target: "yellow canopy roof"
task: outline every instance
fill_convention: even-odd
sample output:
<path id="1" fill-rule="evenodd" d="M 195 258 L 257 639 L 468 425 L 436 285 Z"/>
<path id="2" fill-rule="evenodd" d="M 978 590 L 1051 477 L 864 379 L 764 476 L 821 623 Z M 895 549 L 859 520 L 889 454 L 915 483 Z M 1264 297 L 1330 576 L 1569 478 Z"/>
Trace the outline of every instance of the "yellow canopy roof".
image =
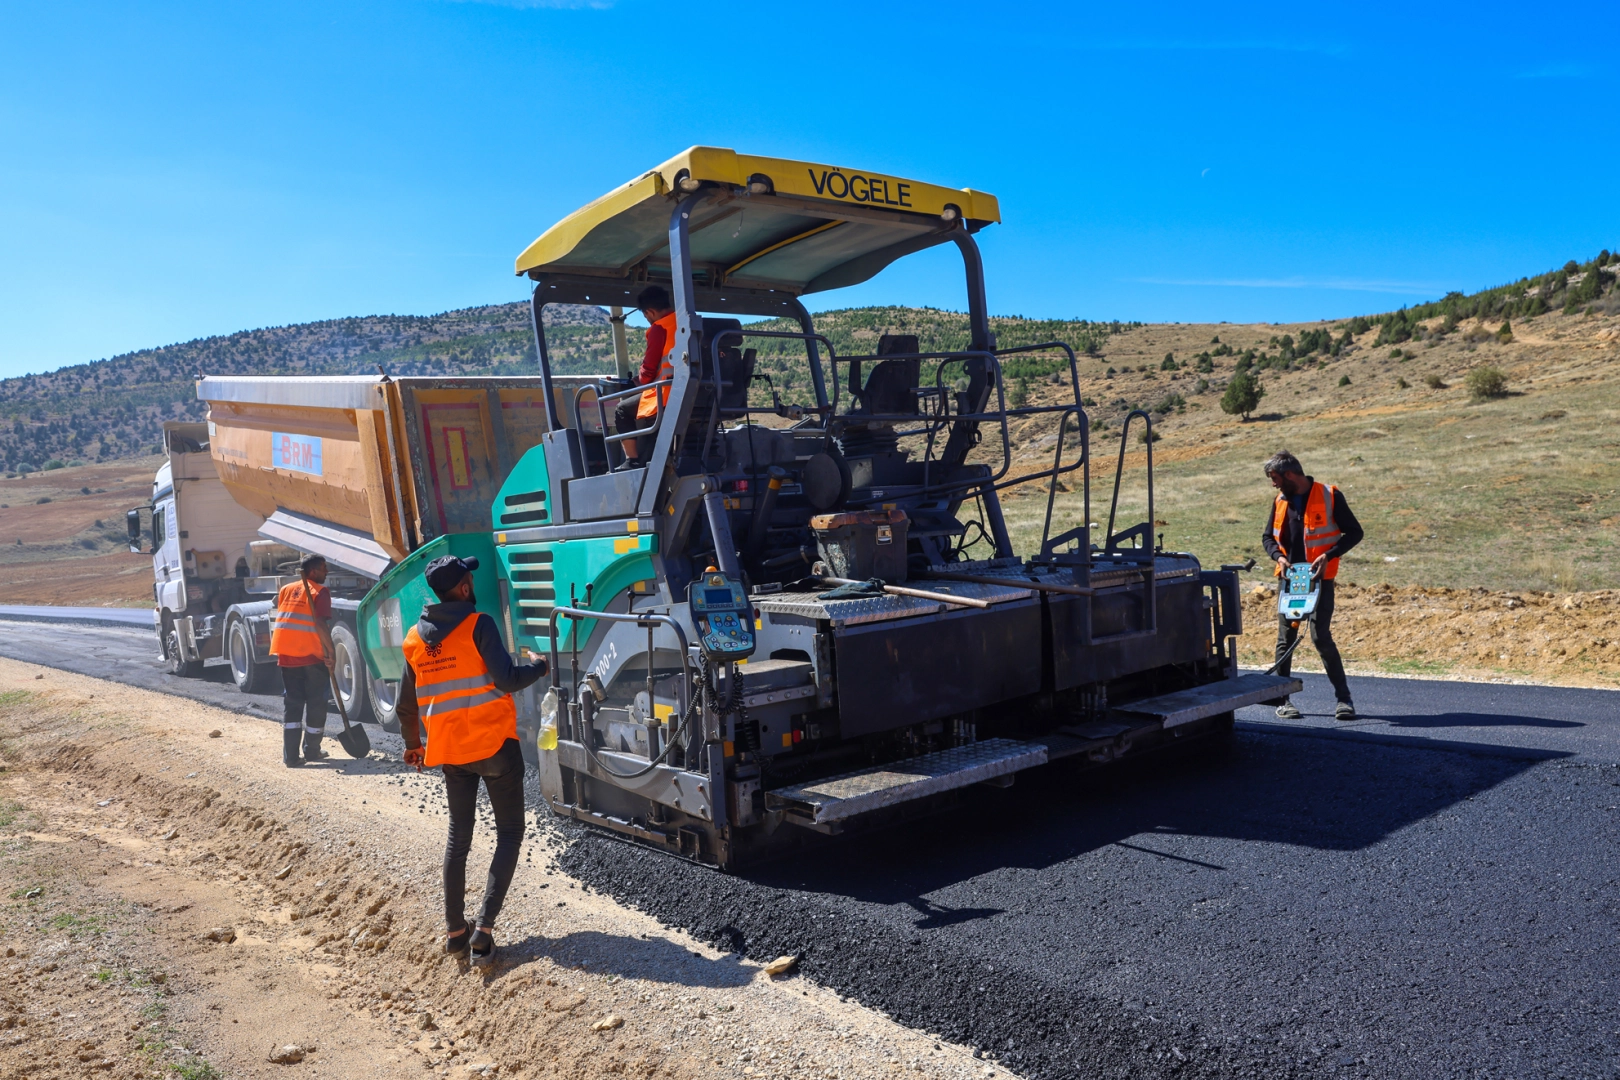
<path id="1" fill-rule="evenodd" d="M 709 195 L 692 216 L 689 235 L 694 272 L 709 285 L 779 290 L 799 294 L 856 284 L 874 275 L 897 258 L 944 241 L 961 218 L 971 231 L 1000 220 L 996 197 L 969 189 L 952 189 L 878 173 L 783 159 L 740 155 L 726 148 L 694 147 L 570 214 L 533 242 L 516 260 L 515 272 L 536 277 L 556 273 L 622 278 L 633 276 L 642 264 L 669 267 L 668 222 L 675 203 L 694 182 L 708 182 Z"/>

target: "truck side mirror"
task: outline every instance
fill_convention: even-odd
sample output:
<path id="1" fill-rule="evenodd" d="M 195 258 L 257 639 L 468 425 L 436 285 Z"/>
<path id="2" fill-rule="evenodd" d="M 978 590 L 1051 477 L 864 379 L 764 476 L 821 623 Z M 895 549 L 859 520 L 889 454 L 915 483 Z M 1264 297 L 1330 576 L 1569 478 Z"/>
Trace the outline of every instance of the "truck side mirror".
<path id="1" fill-rule="evenodd" d="M 144 520 L 143 515 L 151 513 L 152 507 L 143 507 L 129 510 L 126 514 L 126 524 L 128 539 L 128 549 L 131 553 L 144 554 L 150 554 L 155 551 L 155 547 L 149 548 L 144 544 L 144 535 L 148 530 Z"/>

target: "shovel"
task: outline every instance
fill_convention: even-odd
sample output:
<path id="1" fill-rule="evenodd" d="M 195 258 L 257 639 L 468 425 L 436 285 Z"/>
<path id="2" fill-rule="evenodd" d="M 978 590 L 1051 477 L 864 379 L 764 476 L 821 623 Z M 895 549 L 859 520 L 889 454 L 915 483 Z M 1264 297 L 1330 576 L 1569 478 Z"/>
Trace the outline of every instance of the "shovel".
<path id="1" fill-rule="evenodd" d="M 343 722 L 343 730 L 337 737 L 339 743 L 352 758 L 359 759 L 365 758 L 370 753 L 371 745 L 363 726 L 358 723 L 351 725 L 335 676 L 335 671 L 329 669 L 329 676 L 333 697 Z"/>
<path id="2" fill-rule="evenodd" d="M 344 702 L 335 678 L 335 669 L 329 668 L 329 684 L 343 724 L 343 732 L 336 737 L 344 750 L 354 759 L 361 759 L 368 755 L 371 748 L 369 737 L 360 724 L 351 725 Z M 314 613 L 314 605 L 307 581 L 302 581 L 304 596 L 311 613 Z"/>

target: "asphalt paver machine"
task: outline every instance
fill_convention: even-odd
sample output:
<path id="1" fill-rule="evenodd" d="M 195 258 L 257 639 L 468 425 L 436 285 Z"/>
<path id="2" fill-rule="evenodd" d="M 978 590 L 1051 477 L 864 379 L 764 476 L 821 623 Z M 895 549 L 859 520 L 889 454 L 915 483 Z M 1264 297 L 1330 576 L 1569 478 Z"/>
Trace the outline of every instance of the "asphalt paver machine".
<path id="1" fill-rule="evenodd" d="M 440 538 L 453 549 L 493 554 L 495 596 L 479 587 L 515 649 L 552 657 L 552 678 L 522 698 L 523 735 L 551 810 L 723 868 L 798 842 L 933 809 L 973 784 L 1008 785 L 1017 772 L 1064 758 L 1095 762 L 1231 727 L 1234 709 L 1296 691 L 1297 681 L 1237 671 L 1234 636 L 1241 632 L 1237 574 L 1153 543 L 1150 436 L 1147 521 L 1093 534 L 1090 518 L 1090 437 L 1073 350 L 1061 341 L 1001 350 L 989 325 L 977 232 L 1000 219 L 995 197 L 868 172 L 698 147 L 687 151 L 560 220 L 518 256 L 516 272 L 533 279 L 532 311 L 547 431 L 507 470 L 490 511 L 490 533 Z M 864 282 L 900 258 L 945 244 L 957 249 L 965 276 L 970 340 L 959 350 L 924 352 L 913 335 L 878 336 L 871 356 L 840 355 L 814 325 L 803 296 Z M 666 286 L 676 311 L 672 377 L 650 387 L 668 394 L 646 428 L 618 431 L 616 407 L 647 392 L 634 379 L 621 319 L 649 283 Z M 586 377 L 558 370 L 543 313 L 549 304 L 606 306 L 617 321 L 615 371 Z M 370 659 L 389 653 L 422 600 L 421 565 L 435 545 L 390 570 L 361 606 Z M 1001 367 L 1012 352 L 1062 357 L 1066 401 L 1057 405 L 1009 407 Z M 1045 485 L 1046 527 L 1033 551 L 1015 553 L 999 495 L 1013 484 Z M 1008 423 L 1044 414 L 1059 438 L 1050 464 L 1019 472 L 1014 466 Z M 1079 475 L 1086 521 L 1053 532 L 1059 478 Z M 794 393 L 772 383 L 761 356 L 790 356 L 803 368 Z M 641 467 L 626 460 L 627 440 L 639 439 Z"/>

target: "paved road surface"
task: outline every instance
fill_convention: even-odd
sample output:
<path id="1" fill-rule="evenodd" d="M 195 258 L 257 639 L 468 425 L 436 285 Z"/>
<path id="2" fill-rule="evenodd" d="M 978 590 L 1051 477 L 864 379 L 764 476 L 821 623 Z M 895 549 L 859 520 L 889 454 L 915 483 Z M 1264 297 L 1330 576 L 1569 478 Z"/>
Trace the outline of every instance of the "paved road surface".
<path id="1" fill-rule="evenodd" d="M 23 621 L 74 622 L 106 623 L 117 625 L 137 626 L 152 632 L 153 626 L 153 613 L 150 607 L 136 608 L 0 605 L 0 618 Z"/>
<path id="2" fill-rule="evenodd" d="M 1266 709 L 1245 710 L 1231 745 L 1089 774 L 1052 767 L 1005 790 L 977 789 L 960 810 L 879 835 L 852 839 L 737 877 L 703 870 L 572 827 L 565 864 L 591 884 L 752 956 L 800 953 L 805 973 L 915 1026 L 972 1044 L 1030 1077 L 1613 1077 L 1620 1073 L 1620 695 L 1607 692 L 1391 679 L 1352 680 L 1365 720 L 1337 725 L 1324 679 L 1306 675 L 1302 722 L 1282 724 Z M 49 663 L 276 718 L 277 698 L 244 699 L 215 668 L 209 681 L 177 680 L 156 671 L 152 635 L 115 627 L 64 625 L 48 633 L 0 633 L 0 655 Z"/>

